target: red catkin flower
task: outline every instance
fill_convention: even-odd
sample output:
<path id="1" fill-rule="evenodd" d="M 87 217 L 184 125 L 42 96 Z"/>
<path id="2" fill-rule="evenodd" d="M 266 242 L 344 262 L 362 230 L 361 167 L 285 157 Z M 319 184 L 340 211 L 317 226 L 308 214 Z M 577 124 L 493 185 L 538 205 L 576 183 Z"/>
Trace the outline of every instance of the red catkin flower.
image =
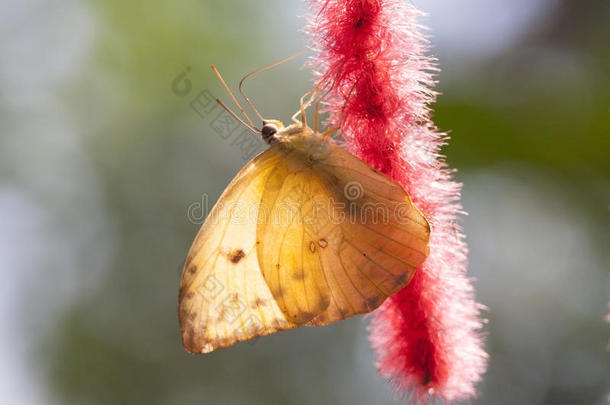
<path id="1" fill-rule="evenodd" d="M 425 55 L 428 46 L 416 19 L 422 14 L 409 3 L 396 0 L 308 0 L 312 14 L 306 29 L 316 54 L 309 62 L 318 76 L 318 82 L 335 83 L 327 98 L 327 109 L 330 113 L 329 123 L 334 126 L 341 124 L 343 143 L 352 153 L 400 183 L 431 224 L 430 255 L 406 288 L 389 298 L 374 313 L 370 328 L 370 339 L 376 354 L 379 374 L 393 382 L 398 394 L 409 396 L 421 403 L 435 399 L 450 401 L 471 398 L 476 394 L 475 387 L 486 367 L 487 355 L 482 347 L 480 305 L 475 302 L 473 287 L 466 276 L 467 262 L 467 247 L 456 221 L 461 209 L 459 198 L 461 184 L 452 181 L 452 171 L 447 168 L 440 151 L 446 139 L 430 121 L 428 106 L 437 96 L 431 89 L 433 85 L 434 60 Z"/>

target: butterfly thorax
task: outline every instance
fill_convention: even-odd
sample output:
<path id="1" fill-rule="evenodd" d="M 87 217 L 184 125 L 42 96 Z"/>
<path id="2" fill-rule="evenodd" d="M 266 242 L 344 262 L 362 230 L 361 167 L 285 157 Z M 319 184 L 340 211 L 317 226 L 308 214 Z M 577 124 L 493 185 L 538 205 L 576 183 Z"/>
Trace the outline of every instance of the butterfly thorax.
<path id="1" fill-rule="evenodd" d="M 299 160 L 306 162 L 308 161 L 313 162 L 324 158 L 329 154 L 328 147 L 329 143 L 328 138 L 319 133 L 315 132 L 308 126 L 300 123 L 295 123 L 285 128 L 280 121 L 274 120 L 269 120 L 264 122 L 262 130 L 263 139 L 270 145 L 278 144 L 277 148 L 284 153 L 300 158 Z"/>

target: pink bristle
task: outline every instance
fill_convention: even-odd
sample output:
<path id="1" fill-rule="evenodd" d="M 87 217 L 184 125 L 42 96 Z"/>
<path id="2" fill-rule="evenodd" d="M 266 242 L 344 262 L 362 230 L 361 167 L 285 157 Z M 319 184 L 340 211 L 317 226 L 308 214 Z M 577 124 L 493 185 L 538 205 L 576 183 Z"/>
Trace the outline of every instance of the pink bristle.
<path id="1" fill-rule="evenodd" d="M 311 37 L 311 44 L 318 54 L 309 61 L 321 80 L 335 84 L 326 101 L 330 125 L 341 125 L 344 146 L 364 161 L 387 174 L 402 185 L 431 224 L 430 255 L 406 288 L 389 298 L 374 313 L 370 328 L 370 339 L 376 354 L 379 374 L 393 382 L 399 394 L 409 396 L 423 403 L 432 399 L 447 401 L 467 399 L 476 395 L 475 387 L 486 367 L 487 355 L 483 349 L 481 333 L 480 305 L 475 302 L 473 287 L 466 276 L 467 262 L 467 247 L 456 221 L 461 209 L 458 201 L 461 185 L 452 180 L 452 171 L 445 166 L 440 150 L 447 138 L 431 123 L 428 105 L 435 100 L 433 73 L 436 69 L 433 60 L 425 55 L 428 48 L 427 42 L 421 34 L 417 19 L 421 14 L 414 6 L 398 0 L 310 0 L 312 14 L 306 31 Z"/>

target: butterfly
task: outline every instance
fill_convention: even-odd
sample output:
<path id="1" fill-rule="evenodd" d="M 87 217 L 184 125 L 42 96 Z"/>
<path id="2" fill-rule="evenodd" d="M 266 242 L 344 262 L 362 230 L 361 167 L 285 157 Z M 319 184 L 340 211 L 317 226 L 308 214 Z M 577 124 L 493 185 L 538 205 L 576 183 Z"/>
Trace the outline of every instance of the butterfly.
<path id="1" fill-rule="evenodd" d="M 316 105 L 314 129 L 307 126 L 305 110 L 317 92 L 305 104 L 301 98 L 301 109 L 292 117 L 293 124 L 285 127 L 280 121 L 263 119 L 242 91 L 243 96 L 263 122 L 262 130 L 257 131 L 214 66 L 217 75 L 250 124 L 245 123 L 219 100 L 220 104 L 244 125 L 261 135 L 269 147 L 246 165 L 229 184 L 209 214 L 195 238 L 185 260 L 179 291 L 179 318 L 183 344 L 188 353 L 205 353 L 256 337 L 301 326 L 321 326 L 376 309 L 389 296 L 404 288 L 412 278 L 416 269 L 428 256 L 429 224 L 400 185 L 333 142 L 330 135 L 336 128 L 320 133 L 317 129 L 319 99 Z M 300 111 L 301 120 L 295 118 Z"/>

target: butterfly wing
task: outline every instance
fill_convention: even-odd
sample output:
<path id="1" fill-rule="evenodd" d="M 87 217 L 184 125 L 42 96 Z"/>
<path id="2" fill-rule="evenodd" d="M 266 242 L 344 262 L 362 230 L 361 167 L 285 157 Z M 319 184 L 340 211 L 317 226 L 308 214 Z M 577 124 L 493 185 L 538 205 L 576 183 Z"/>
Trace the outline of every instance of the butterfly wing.
<path id="1" fill-rule="evenodd" d="M 267 180 L 262 199 L 257 230 L 259 264 L 263 275 L 277 303 L 284 314 L 292 323 L 304 324 L 326 309 L 330 302 L 330 292 L 320 255 L 317 252 L 317 236 L 309 224 L 316 216 L 312 211 L 312 203 L 321 191 L 311 171 L 304 168 L 299 161 L 291 162 L 286 155 L 281 164 L 277 166 Z"/>
<path id="2" fill-rule="evenodd" d="M 274 298 L 285 317 L 293 324 L 324 325 L 356 314 L 373 311 L 390 295 L 398 291 L 408 284 L 416 269 L 428 255 L 429 225 L 421 213 L 414 207 L 405 191 L 394 181 L 373 169 L 338 146 L 325 142 L 321 144 L 298 145 L 293 148 L 277 149 L 284 157 L 268 178 L 262 195 L 261 204 L 265 211 L 260 210 L 257 231 L 259 266 Z"/>
<path id="3" fill-rule="evenodd" d="M 246 165 L 226 189 L 206 219 L 189 250 L 182 274 L 179 296 L 179 317 L 184 347 L 191 353 L 204 353 L 250 338 L 297 326 L 287 320 L 276 303 L 259 269 L 256 254 L 256 236 L 257 208 L 260 204 L 265 183 L 269 175 L 280 161 L 282 157 L 271 147 Z"/>
<path id="4" fill-rule="evenodd" d="M 389 296 L 399 291 L 407 285 L 413 276 L 417 267 L 425 260 L 429 253 L 428 243 L 430 230 L 427 220 L 412 203 L 408 195 L 400 185 L 385 175 L 375 170 L 340 147 L 330 144 L 328 153 L 313 166 L 315 175 L 319 179 L 328 198 L 345 208 L 344 219 L 330 225 L 318 224 L 320 231 L 318 236 L 327 246 L 319 251 L 332 297 L 328 308 L 307 324 L 318 326 L 341 320 L 353 315 L 373 311 Z M 337 218 L 338 208 L 328 209 L 329 216 Z"/>
<path id="5" fill-rule="evenodd" d="M 406 192 L 396 183 L 339 147 L 325 142 L 309 147 L 286 148 L 283 144 L 275 144 L 252 161 L 237 175 L 220 198 L 200 230 L 187 256 L 180 285 L 179 314 L 184 346 L 189 352 L 204 353 L 247 339 L 302 325 L 319 326 L 375 309 L 389 296 L 405 286 L 428 254 L 429 226 L 422 214 L 412 205 Z"/>

